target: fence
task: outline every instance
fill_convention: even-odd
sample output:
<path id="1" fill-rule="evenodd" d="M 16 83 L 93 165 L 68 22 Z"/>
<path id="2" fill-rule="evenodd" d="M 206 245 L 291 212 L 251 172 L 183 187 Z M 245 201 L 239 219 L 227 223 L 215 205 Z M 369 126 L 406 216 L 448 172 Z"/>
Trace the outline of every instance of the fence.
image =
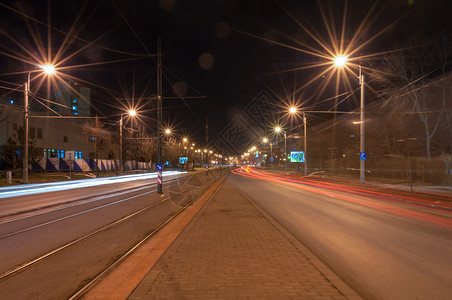
<path id="1" fill-rule="evenodd" d="M 393 155 L 385 155 L 383 156 L 371 157 L 367 159 L 365 165 L 366 173 L 366 177 L 382 178 L 410 182 L 418 181 L 444 185 L 452 185 L 452 161 L 446 159 L 434 158 L 429 161 L 425 158 L 417 157 L 409 157 Z M 324 161 L 319 167 L 310 171 L 325 171 L 331 173 L 339 173 L 358 178 L 359 176 L 359 161 L 357 158 L 353 159 L 343 157 L 342 159 Z"/>
<path id="2" fill-rule="evenodd" d="M 101 159 L 97 160 L 93 159 L 71 159 L 73 160 L 58 158 L 43 158 L 38 162 L 33 163 L 31 169 L 34 171 L 65 171 L 69 172 L 70 170 L 74 172 L 92 172 L 97 170 L 102 171 L 112 171 L 119 170 L 119 160 L 105 160 Z M 123 161 L 123 170 L 148 170 L 152 169 L 152 164 L 150 163 L 131 161 Z"/>

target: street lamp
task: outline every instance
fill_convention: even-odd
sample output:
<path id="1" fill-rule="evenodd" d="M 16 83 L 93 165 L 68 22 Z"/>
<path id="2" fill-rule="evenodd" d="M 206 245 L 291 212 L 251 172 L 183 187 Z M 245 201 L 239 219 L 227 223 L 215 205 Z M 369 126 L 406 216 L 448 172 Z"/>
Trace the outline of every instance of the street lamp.
<path id="1" fill-rule="evenodd" d="M 340 55 L 335 58 L 334 63 L 336 67 L 341 67 L 345 66 L 348 59 L 348 56 Z"/>
<path id="2" fill-rule="evenodd" d="M 307 140 L 307 120 L 305 112 L 303 112 L 303 116 L 304 134 L 304 170 L 304 175 L 307 176 Z"/>
<path id="3" fill-rule="evenodd" d="M 132 117 L 136 115 L 136 111 L 132 109 L 125 113 L 121 114 L 120 117 L 120 142 L 119 161 L 120 175 L 122 175 L 123 167 L 123 149 L 122 151 L 123 145 L 123 117 L 124 115 L 128 115 Z"/>
<path id="4" fill-rule="evenodd" d="M 269 139 L 266 137 L 265 136 L 262 140 L 262 141 L 264 144 L 269 143 L 270 148 L 270 156 L 269 161 L 273 157 L 272 150 L 272 145 L 271 141 L 269 142 Z M 272 164 L 272 162 L 270 161 L 270 167 Z"/>
<path id="5" fill-rule="evenodd" d="M 24 184 L 28 183 L 28 140 L 29 128 L 28 124 L 29 114 L 29 101 L 28 97 L 30 90 L 30 83 L 31 71 L 27 75 L 27 82 L 24 83 L 24 120 L 23 124 L 24 132 L 24 147 L 23 170 L 23 182 Z M 55 73 L 55 68 L 51 65 L 46 65 L 42 66 L 39 66 L 43 71 L 46 75 L 51 75 Z"/>
<path id="6" fill-rule="evenodd" d="M 304 160 L 305 158 L 304 167 L 304 174 L 307 175 L 307 162 L 306 158 L 307 154 L 307 136 L 306 121 L 306 117 L 305 112 L 302 112 L 303 117 L 304 133 Z M 298 112 L 296 107 L 291 107 L 290 106 L 289 111 L 292 115 Z"/>
<path id="7" fill-rule="evenodd" d="M 364 121 L 365 115 L 365 103 L 364 80 L 364 76 L 362 73 L 361 67 L 362 66 L 358 65 L 359 69 L 359 73 L 358 77 L 361 90 L 360 91 L 360 131 L 360 179 L 361 183 L 365 183 L 365 161 L 366 157 L 365 150 L 365 125 Z M 345 66 L 349 57 L 340 55 L 336 57 L 334 61 L 335 66 L 340 67 Z"/>
<path id="8" fill-rule="evenodd" d="M 187 157 L 186 166 L 186 170 L 188 173 L 189 169 L 189 153 L 188 138 L 184 137 L 183 139 L 183 143 L 187 146 L 184 146 L 186 150 Z"/>
<path id="9" fill-rule="evenodd" d="M 282 128 L 278 126 L 276 127 L 275 128 L 275 132 L 278 133 L 283 132 L 284 134 L 284 167 L 286 173 L 287 171 L 287 139 L 286 132 L 282 130 Z"/>

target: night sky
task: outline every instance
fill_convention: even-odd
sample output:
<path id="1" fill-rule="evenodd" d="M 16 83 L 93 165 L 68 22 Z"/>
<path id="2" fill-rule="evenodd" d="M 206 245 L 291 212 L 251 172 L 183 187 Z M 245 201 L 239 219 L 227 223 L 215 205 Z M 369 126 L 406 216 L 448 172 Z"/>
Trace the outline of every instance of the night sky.
<path id="1" fill-rule="evenodd" d="M 61 76 L 91 87 L 94 114 L 116 118 L 122 107 L 139 106 L 144 121 L 151 129 L 155 124 L 156 68 L 157 38 L 162 38 L 164 122 L 180 135 L 188 134 L 200 144 L 204 141 L 206 114 L 209 122 L 209 142 L 213 140 L 263 89 L 281 105 L 274 110 L 283 110 L 291 104 L 311 109 L 329 109 L 331 105 L 322 101 L 335 93 L 347 90 L 347 86 L 335 87 L 335 80 L 323 89 L 321 81 L 329 75 L 312 80 L 326 69 L 330 55 L 326 48 L 332 49 L 341 39 L 341 28 L 344 28 L 344 47 L 351 42 L 363 46 L 353 55 L 360 58 L 356 63 L 369 66 L 377 64 L 380 56 L 362 57 L 368 55 L 402 48 L 405 39 L 451 31 L 452 5 L 447 1 L 403 0 L 381 1 L 356 0 L 314 1 L 229 0 L 191 1 L 170 0 L 150 1 L 86 1 L 51 0 L 47 1 L 0 1 L 0 26 L 2 41 L 0 47 L 0 80 L 13 83 L 21 83 L 38 62 L 32 56 L 44 61 L 49 57 L 57 63 Z M 356 109 L 356 99 L 341 106 L 342 111 Z M 173 99 L 178 94 L 185 96 L 185 100 Z M 328 26 L 334 28 L 334 35 L 328 34 Z M 357 86 L 357 79 L 351 79 L 351 84 Z"/>

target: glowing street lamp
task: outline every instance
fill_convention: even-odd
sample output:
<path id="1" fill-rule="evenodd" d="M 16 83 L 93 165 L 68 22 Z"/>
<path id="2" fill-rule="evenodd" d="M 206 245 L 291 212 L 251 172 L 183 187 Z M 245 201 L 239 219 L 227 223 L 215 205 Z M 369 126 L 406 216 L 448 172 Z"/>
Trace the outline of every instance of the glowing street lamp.
<path id="1" fill-rule="evenodd" d="M 187 159 L 186 164 L 186 170 L 188 173 L 189 169 L 189 154 L 188 139 L 189 138 L 185 137 L 183 139 L 183 143 L 187 145 L 185 146 L 184 146 L 186 150 Z"/>
<path id="2" fill-rule="evenodd" d="M 122 175 L 123 167 L 123 125 L 123 116 L 126 115 L 133 117 L 136 115 L 136 112 L 133 108 L 126 113 L 121 114 L 120 117 L 120 142 L 119 159 L 119 163 L 120 175 Z"/>
<path id="3" fill-rule="evenodd" d="M 39 66 L 42 70 L 43 68 L 43 72 L 48 75 L 53 75 L 55 73 L 55 69 L 54 66 L 53 66 L 49 64 L 45 65 L 41 65 Z"/>
<path id="4" fill-rule="evenodd" d="M 291 107 L 290 106 L 289 111 L 291 114 L 295 114 L 297 112 L 297 108 L 295 107 Z"/>
<path id="5" fill-rule="evenodd" d="M 360 110 L 360 179 L 361 183 L 365 183 L 365 126 L 364 122 L 365 114 L 364 110 L 365 108 L 365 104 L 364 81 L 364 76 L 362 73 L 361 66 L 357 66 L 359 67 L 359 83 L 361 88 L 360 99 L 361 97 Z M 348 59 L 348 56 L 337 56 L 334 61 L 335 66 L 340 67 L 345 66 Z"/>
<path id="6" fill-rule="evenodd" d="M 348 58 L 348 56 L 341 55 L 337 56 L 334 60 L 334 65 L 337 67 L 342 67 L 346 65 Z"/>
<path id="7" fill-rule="evenodd" d="M 24 130 L 24 147 L 23 170 L 23 182 L 24 184 L 28 183 L 28 140 L 29 128 L 28 124 L 29 114 L 29 100 L 28 98 L 30 90 L 30 83 L 31 71 L 27 75 L 27 82 L 24 83 L 24 120 L 23 124 Z M 51 75 L 55 73 L 55 68 L 50 65 L 38 66 L 38 67 L 42 68 L 44 73 L 48 75 Z"/>

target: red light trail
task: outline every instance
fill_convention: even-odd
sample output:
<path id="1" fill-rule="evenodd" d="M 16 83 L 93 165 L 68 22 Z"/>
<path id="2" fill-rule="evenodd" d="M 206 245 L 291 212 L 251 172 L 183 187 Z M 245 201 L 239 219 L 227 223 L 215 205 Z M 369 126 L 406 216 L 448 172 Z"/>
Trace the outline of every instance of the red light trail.
<path id="1" fill-rule="evenodd" d="M 231 171 L 235 174 L 255 179 L 268 181 L 293 187 L 307 191 L 342 200 L 373 208 L 393 214 L 419 220 L 425 222 L 452 228 L 452 219 L 415 210 L 395 205 L 395 203 L 402 203 L 407 205 L 442 211 L 446 213 L 452 213 L 452 203 L 442 202 L 440 207 L 437 203 L 439 199 L 446 199 L 432 194 L 431 199 L 423 199 L 420 197 L 392 194 L 385 192 L 376 191 L 333 182 L 323 182 L 319 179 L 315 178 L 294 178 L 294 176 L 285 176 L 245 167 Z M 373 197 L 373 200 L 368 200 L 357 196 Z M 384 200 L 385 202 L 377 201 Z"/>

